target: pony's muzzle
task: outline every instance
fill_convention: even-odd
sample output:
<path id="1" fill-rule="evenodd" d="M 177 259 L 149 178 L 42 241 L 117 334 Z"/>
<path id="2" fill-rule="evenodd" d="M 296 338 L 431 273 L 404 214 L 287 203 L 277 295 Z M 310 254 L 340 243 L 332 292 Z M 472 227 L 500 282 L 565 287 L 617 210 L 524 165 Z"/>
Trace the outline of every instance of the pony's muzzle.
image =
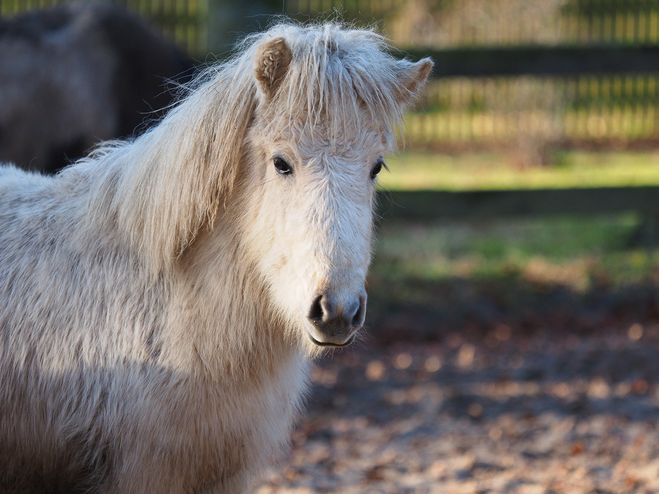
<path id="1" fill-rule="evenodd" d="M 307 316 L 312 328 L 309 335 L 313 343 L 322 346 L 346 346 L 352 342 L 357 331 L 364 324 L 366 309 L 366 293 L 362 291 L 358 294 L 340 301 L 328 293 L 318 292 L 313 301 Z"/>

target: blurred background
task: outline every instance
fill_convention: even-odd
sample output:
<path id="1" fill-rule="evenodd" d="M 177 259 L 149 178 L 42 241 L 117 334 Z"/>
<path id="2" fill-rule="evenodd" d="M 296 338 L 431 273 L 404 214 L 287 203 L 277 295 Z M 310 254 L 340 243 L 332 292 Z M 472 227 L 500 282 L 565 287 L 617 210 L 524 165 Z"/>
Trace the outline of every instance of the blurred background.
<path id="1" fill-rule="evenodd" d="M 118 2 L 174 43 L 194 66 L 226 57 L 236 36 L 267 25 L 276 14 L 302 21 L 341 18 L 358 26 L 375 26 L 392 40 L 401 57 L 433 56 L 436 66 L 429 85 L 400 132 L 401 152 L 388 158 L 390 172 L 382 174 L 375 253 L 369 284 L 369 323 L 363 342 L 323 359 L 314 370 L 308 417 L 299 424 L 288 459 L 272 471 L 256 493 L 365 492 L 503 492 L 548 493 L 659 492 L 659 254 L 659 0 L 301 0 L 238 2 L 219 0 L 123 0 Z M 2 23 L 64 3 L 55 0 L 0 0 Z M 8 31 L 0 26 L 0 43 Z"/>

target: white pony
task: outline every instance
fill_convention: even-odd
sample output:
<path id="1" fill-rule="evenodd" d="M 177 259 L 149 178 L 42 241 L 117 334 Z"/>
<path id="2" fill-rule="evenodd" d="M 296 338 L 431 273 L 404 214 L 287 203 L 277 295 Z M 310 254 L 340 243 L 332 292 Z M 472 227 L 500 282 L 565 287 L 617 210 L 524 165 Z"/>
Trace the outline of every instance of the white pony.
<path id="1" fill-rule="evenodd" d="M 307 380 L 308 359 L 326 346 L 350 344 L 364 320 L 366 301 L 364 282 L 370 255 L 374 182 L 394 141 L 393 130 L 404 108 L 424 83 L 433 63 L 426 59 L 416 63 L 393 59 L 383 38 L 367 30 L 347 30 L 336 24 L 304 27 L 284 24 L 248 38 L 235 58 L 208 71 L 183 100 L 154 128 L 134 141 L 110 144 L 55 177 L 37 176 L 10 166 L 0 167 L 0 491 L 4 493 L 238 493 L 248 488 L 250 478 L 271 461 L 285 444 Z"/>

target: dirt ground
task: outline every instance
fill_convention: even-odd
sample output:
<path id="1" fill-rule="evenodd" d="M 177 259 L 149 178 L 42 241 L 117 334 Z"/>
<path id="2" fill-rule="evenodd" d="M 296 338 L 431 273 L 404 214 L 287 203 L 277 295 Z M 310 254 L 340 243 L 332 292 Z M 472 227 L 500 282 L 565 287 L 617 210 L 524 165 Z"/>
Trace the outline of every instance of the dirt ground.
<path id="1" fill-rule="evenodd" d="M 503 323 L 495 326 L 484 336 L 466 341 L 459 331 L 430 342 L 380 341 L 373 337 L 323 359 L 313 373 L 313 387 L 305 414 L 295 433 L 289 455 L 269 472 L 256 494 L 320 493 L 659 493 L 659 325 L 650 322 L 619 325 L 599 331 L 576 332 L 543 330 L 520 334 Z"/>

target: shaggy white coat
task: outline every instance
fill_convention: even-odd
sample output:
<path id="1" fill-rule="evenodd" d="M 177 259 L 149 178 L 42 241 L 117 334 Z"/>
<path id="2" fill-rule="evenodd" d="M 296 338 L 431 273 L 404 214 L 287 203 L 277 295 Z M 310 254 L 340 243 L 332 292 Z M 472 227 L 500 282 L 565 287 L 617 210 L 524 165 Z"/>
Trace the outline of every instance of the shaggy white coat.
<path id="1" fill-rule="evenodd" d="M 0 491 L 6 493 L 45 492 L 152 493 L 237 493 L 246 490 L 250 478 L 276 457 L 286 440 L 306 384 L 309 357 L 319 350 L 309 340 L 308 310 L 318 290 L 330 291 L 339 303 L 363 290 L 370 254 L 374 184 L 370 170 L 394 143 L 393 130 L 405 105 L 416 95 L 432 67 L 429 59 L 416 63 L 394 60 L 382 38 L 370 31 L 345 29 L 335 24 L 304 27 L 283 24 L 246 39 L 235 58 L 208 71 L 159 125 L 133 142 L 112 143 L 53 178 L 27 173 L 10 166 L 0 167 Z M 273 165 L 273 157 L 285 158 L 294 172 L 282 176 Z"/>

